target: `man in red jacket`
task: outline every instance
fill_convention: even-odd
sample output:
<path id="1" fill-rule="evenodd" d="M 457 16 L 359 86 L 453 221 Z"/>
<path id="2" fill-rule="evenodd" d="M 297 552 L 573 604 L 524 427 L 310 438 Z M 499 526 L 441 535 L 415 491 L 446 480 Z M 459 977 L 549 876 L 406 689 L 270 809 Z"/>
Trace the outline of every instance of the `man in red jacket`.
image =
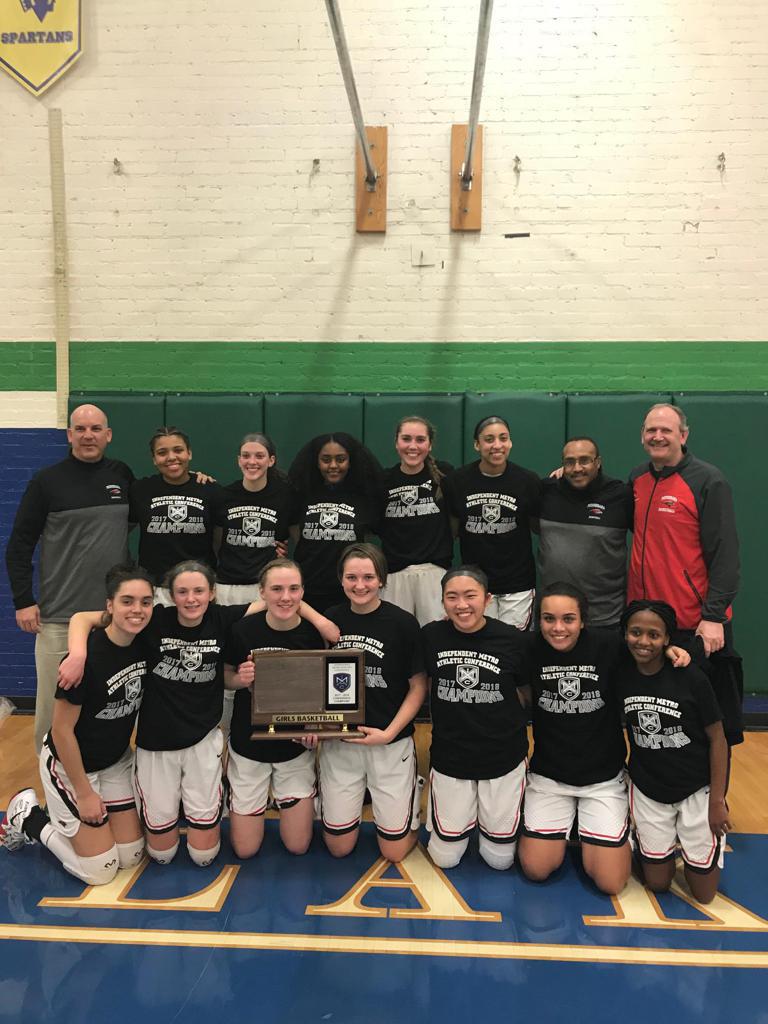
<path id="1" fill-rule="evenodd" d="M 722 660 L 739 660 L 732 647 L 731 606 L 739 584 L 739 553 L 731 489 L 719 469 L 692 456 L 686 447 L 689 430 L 684 412 L 677 406 L 658 404 L 647 412 L 640 437 L 651 461 L 636 468 L 629 474 L 634 496 L 634 534 L 628 581 L 628 601 L 647 598 L 666 600 L 675 610 L 680 630 L 700 636 L 706 657 L 722 651 Z M 728 703 L 737 700 L 734 693 Z"/>

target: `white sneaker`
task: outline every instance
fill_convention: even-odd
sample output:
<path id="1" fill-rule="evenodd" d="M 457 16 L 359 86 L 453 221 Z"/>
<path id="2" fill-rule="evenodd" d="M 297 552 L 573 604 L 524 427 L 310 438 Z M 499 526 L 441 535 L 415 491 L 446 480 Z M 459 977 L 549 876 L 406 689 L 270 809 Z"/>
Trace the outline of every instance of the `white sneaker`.
<path id="1" fill-rule="evenodd" d="M 35 840 L 25 834 L 22 828 L 23 823 L 38 802 L 34 789 L 30 788 L 18 792 L 10 800 L 6 812 L 5 821 L 0 827 L 0 844 L 10 851 L 15 851 L 26 845 L 33 845 Z"/>

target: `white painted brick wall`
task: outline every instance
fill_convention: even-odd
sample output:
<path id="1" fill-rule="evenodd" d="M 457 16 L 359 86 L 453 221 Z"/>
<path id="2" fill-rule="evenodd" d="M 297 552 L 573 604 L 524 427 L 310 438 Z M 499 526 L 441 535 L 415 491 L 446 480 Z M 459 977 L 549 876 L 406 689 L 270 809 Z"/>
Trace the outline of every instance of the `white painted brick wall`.
<path id="1" fill-rule="evenodd" d="M 484 230 L 480 236 L 452 235 L 447 227 L 449 125 L 467 119 L 478 5 L 466 0 L 340 0 L 366 121 L 390 126 L 389 228 L 385 237 L 355 235 L 353 227 L 353 130 L 324 7 L 320 0 L 266 1 L 230 0 L 224 5 L 102 0 L 86 4 L 86 52 L 78 65 L 40 101 L 0 75 L 0 339 L 45 341 L 53 336 L 53 319 L 47 106 L 61 107 L 64 119 L 73 338 L 84 340 L 359 340 L 765 339 L 768 308 L 768 9 L 763 0 L 592 0 L 496 0 L 481 117 L 486 128 Z M 411 246 L 425 246 L 436 258 L 435 267 L 411 267 Z M 531 239 L 504 240 L 509 231 L 531 231 Z M 727 158 L 723 176 L 716 169 L 720 152 Z"/>

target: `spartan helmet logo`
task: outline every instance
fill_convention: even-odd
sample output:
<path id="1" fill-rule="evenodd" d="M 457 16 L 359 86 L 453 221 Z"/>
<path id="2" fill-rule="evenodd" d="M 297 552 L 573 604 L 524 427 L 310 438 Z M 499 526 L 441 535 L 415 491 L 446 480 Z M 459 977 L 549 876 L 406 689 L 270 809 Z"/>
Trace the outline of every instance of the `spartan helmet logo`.
<path id="1" fill-rule="evenodd" d="M 574 700 L 579 696 L 581 679 L 576 676 L 568 675 L 558 679 L 558 690 L 561 697 L 566 700 Z"/>
<path id="2" fill-rule="evenodd" d="M 260 533 L 262 525 L 262 521 L 260 517 L 245 517 L 243 520 L 243 533 L 250 535 L 256 535 Z"/>
<path id="3" fill-rule="evenodd" d="M 661 728 L 660 715 L 656 712 L 640 711 L 638 714 L 638 722 L 642 730 L 648 734 L 652 735 L 660 732 Z"/>
<path id="4" fill-rule="evenodd" d="M 184 669 L 188 671 L 192 671 L 197 669 L 201 666 L 203 658 L 202 650 L 192 646 L 181 647 L 179 654 L 180 661 Z"/>
<path id="5" fill-rule="evenodd" d="M 132 679 L 127 682 L 125 686 L 125 695 L 127 701 L 132 702 L 138 698 L 141 692 L 141 683 L 140 679 Z"/>
<path id="6" fill-rule="evenodd" d="M 168 516 L 171 521 L 177 523 L 187 520 L 188 510 L 186 505 L 178 504 L 176 505 L 168 505 Z"/>
<path id="7" fill-rule="evenodd" d="M 338 511 L 334 510 L 329 510 L 320 512 L 320 525 L 323 527 L 335 527 L 338 525 L 339 517 Z"/>
<path id="8" fill-rule="evenodd" d="M 401 499 L 403 504 L 408 505 L 412 505 L 416 503 L 418 499 L 418 487 L 414 486 L 401 492 Z"/>
<path id="9" fill-rule="evenodd" d="M 20 0 L 22 9 L 26 12 L 33 10 L 41 24 L 47 14 L 54 10 L 55 0 Z"/>
<path id="10" fill-rule="evenodd" d="M 489 504 L 487 503 L 482 505 L 482 519 L 488 523 L 495 523 L 499 521 L 501 513 L 501 507 L 497 504 Z"/>
<path id="11" fill-rule="evenodd" d="M 457 683 L 461 686 L 466 689 L 472 688 L 478 685 L 479 681 L 479 666 L 465 665 L 457 667 Z"/>

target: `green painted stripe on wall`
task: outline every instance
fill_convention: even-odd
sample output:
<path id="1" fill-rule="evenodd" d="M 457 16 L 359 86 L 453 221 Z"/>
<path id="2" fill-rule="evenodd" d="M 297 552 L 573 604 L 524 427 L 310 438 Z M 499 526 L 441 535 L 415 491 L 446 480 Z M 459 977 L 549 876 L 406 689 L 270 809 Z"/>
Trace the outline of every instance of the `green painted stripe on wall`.
<path id="1" fill-rule="evenodd" d="M 631 342 L 473 343 L 204 342 L 125 342 L 117 343 L 72 343 L 70 373 L 72 390 L 213 392 L 218 391 L 370 392 L 518 391 L 752 391 L 768 389 L 768 342 Z M 48 390 L 54 388 L 54 346 L 50 343 L 0 343 L 0 387 L 4 390 Z"/>
<path id="2" fill-rule="evenodd" d="M 51 342 L 2 342 L 0 346 L 0 391 L 51 391 L 56 389 L 55 368 L 55 344 Z"/>

